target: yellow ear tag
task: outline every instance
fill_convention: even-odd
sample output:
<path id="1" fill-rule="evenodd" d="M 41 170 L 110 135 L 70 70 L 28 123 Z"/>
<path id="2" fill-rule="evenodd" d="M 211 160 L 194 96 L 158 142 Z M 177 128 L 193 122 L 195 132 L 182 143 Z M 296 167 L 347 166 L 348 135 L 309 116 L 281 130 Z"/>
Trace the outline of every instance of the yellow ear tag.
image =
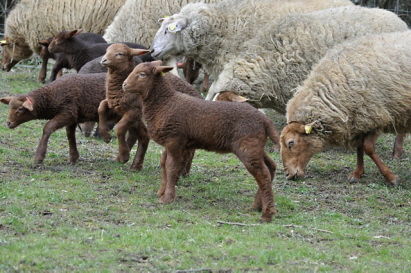
<path id="1" fill-rule="evenodd" d="M 312 126 L 307 126 L 306 124 L 305 128 L 305 132 L 306 134 L 310 134 L 312 130 Z"/>
<path id="2" fill-rule="evenodd" d="M 174 24 L 170 24 L 168 27 L 168 28 L 170 31 L 174 31 L 176 29 L 176 25 Z"/>
<path id="3" fill-rule="evenodd" d="M 1 44 L 8 42 L 5 40 L 1 40 L 0 43 L 3 43 Z"/>
<path id="4" fill-rule="evenodd" d="M 161 72 L 161 75 L 164 76 L 166 74 L 163 72 Z"/>

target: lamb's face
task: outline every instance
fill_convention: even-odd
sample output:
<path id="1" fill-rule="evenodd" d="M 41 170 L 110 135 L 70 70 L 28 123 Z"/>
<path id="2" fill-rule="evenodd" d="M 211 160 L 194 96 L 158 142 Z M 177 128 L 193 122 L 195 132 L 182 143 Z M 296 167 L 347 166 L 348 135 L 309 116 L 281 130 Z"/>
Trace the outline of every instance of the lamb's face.
<path id="1" fill-rule="evenodd" d="M 107 48 L 106 53 L 102 58 L 100 62 L 102 66 L 106 67 L 115 68 L 116 68 L 129 62 L 133 59 L 129 52 L 129 48 L 125 45 L 123 44 L 117 43 L 111 45 Z"/>
<path id="2" fill-rule="evenodd" d="M 323 150 L 323 143 L 315 133 L 311 133 L 309 128 L 306 128 L 305 124 L 297 123 L 292 123 L 285 126 L 280 136 L 281 152 L 282 162 L 287 179 L 292 179 L 303 178 L 305 175 L 305 170 L 308 163 L 313 155 Z"/>
<path id="3" fill-rule="evenodd" d="M 21 60 L 29 58 L 33 53 L 33 52 L 27 44 L 17 43 L 13 43 L 7 41 L 7 40 L 3 40 L 1 44 L 2 48 L 2 70 L 7 72 L 10 71 L 13 66 L 17 64 Z"/>
<path id="4" fill-rule="evenodd" d="M 50 43 L 48 47 L 48 49 L 50 53 L 63 52 L 71 52 L 71 50 L 76 50 L 71 44 L 73 40 L 72 41 L 72 37 L 81 32 L 81 30 L 75 30 L 71 31 L 62 31 L 57 34 L 56 35 Z"/>
<path id="5" fill-rule="evenodd" d="M 129 75 L 123 83 L 123 90 L 127 92 L 143 94 L 152 88 L 153 84 L 153 77 L 154 79 L 153 66 L 149 63 L 142 63 L 137 65 Z"/>
<path id="6" fill-rule="evenodd" d="M 167 55 L 174 55 L 183 54 L 182 49 L 182 40 L 181 31 L 186 27 L 186 23 L 185 19 L 177 17 L 176 15 L 160 19 L 161 25 L 160 29 L 157 32 L 153 40 L 152 47 L 152 51 L 151 55 L 156 59 L 160 59 Z"/>
<path id="7" fill-rule="evenodd" d="M 5 104 L 9 104 L 9 111 L 7 119 L 7 124 L 8 128 L 13 129 L 19 125 L 28 121 L 35 119 L 35 117 L 32 112 L 33 110 L 33 101 L 23 96 L 18 96 L 16 97 L 9 97 L 1 98 L 0 101 Z"/>

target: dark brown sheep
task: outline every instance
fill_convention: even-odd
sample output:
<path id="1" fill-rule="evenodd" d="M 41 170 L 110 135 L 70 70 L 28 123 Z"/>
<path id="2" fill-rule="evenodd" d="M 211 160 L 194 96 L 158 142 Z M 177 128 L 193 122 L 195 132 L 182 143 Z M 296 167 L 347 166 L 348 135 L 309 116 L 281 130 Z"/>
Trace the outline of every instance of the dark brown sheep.
<path id="1" fill-rule="evenodd" d="M 47 149 L 48 139 L 53 132 L 65 126 L 69 145 L 69 162 L 75 163 L 79 157 L 79 154 L 76 146 L 75 131 L 78 123 L 93 121 L 98 121 L 98 113 L 97 111 L 100 101 L 105 98 L 105 90 L 104 85 L 106 73 L 98 73 L 96 74 L 69 74 L 65 75 L 53 82 L 30 92 L 26 94 L 17 95 L 13 97 L 5 97 L 0 99 L 1 102 L 9 105 L 9 111 L 7 119 L 7 125 L 11 130 L 23 123 L 37 119 L 49 120 L 43 128 L 43 134 L 35 155 L 35 164 L 41 164 L 45 157 Z"/>
<path id="2" fill-rule="evenodd" d="M 161 197 L 159 202 L 170 203 L 175 200 L 175 186 L 185 166 L 184 162 L 186 154 L 195 149 L 203 149 L 220 153 L 233 153 L 243 162 L 247 169 L 255 178 L 259 187 L 254 201 L 253 208 L 262 210 L 261 221 L 271 221 L 272 216 L 276 213 L 272 188 L 272 182 L 276 168 L 275 162 L 265 153 L 264 149 L 268 136 L 278 143 L 278 135 L 273 124 L 270 119 L 256 109 L 249 105 L 236 103 L 207 101 L 191 97 L 176 91 L 169 83 L 167 75 L 163 76 L 165 72 L 171 71 L 174 67 L 166 66 L 161 66 L 161 61 L 139 64 L 127 78 L 124 82 L 123 87 L 125 91 L 141 94 L 143 102 L 143 112 L 151 138 L 158 143 L 165 147 L 166 157 L 162 162 L 162 185 L 158 192 Z"/>

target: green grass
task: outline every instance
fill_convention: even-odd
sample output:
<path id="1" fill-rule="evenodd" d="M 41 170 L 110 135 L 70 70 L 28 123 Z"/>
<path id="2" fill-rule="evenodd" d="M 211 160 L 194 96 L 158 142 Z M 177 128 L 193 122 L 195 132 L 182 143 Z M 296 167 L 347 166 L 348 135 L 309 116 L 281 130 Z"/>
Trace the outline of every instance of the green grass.
<path id="1" fill-rule="evenodd" d="M 123 165 L 115 162 L 117 143 L 115 139 L 109 145 L 100 140 L 77 134 L 78 147 L 81 157 L 76 165 L 67 164 L 68 146 L 64 130 L 57 131 L 50 139 L 47 156 L 42 166 L 34 165 L 34 155 L 45 121 L 30 121 L 13 130 L 6 128 L 7 107 L 0 104 L 0 272 L 174 272 L 180 270 L 190 272 L 410 272 L 411 224 L 410 140 L 406 138 L 403 158 L 399 162 L 390 159 L 394 137 L 390 135 L 382 136 L 376 150 L 383 160 L 403 180 L 399 188 L 388 188 L 374 164 L 366 157 L 366 176 L 357 184 L 348 183 L 347 178 L 355 165 L 355 152 L 333 149 L 317 155 L 310 162 L 306 179 L 288 182 L 283 174 L 279 153 L 269 153 L 279 166 L 273 184 L 278 214 L 270 224 L 259 223 L 260 213 L 250 209 L 257 186 L 240 161 L 230 154 L 218 154 L 197 150 L 190 176 L 179 181 L 176 201 L 169 205 L 159 204 L 157 193 L 161 178 L 159 163 L 161 147 L 151 141 L 142 172 L 132 172 L 128 170 L 130 162 Z M 13 72 L 0 74 L 0 97 L 27 92 L 40 86 L 36 81 L 38 70 L 17 70 Z M 284 118 L 268 110 L 279 131 L 285 124 Z"/>

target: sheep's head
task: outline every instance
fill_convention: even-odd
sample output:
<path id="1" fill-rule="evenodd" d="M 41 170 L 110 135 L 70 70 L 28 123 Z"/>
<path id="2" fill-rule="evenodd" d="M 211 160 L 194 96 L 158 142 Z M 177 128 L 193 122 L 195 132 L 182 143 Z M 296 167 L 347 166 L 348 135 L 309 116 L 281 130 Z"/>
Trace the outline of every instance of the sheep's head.
<path id="1" fill-rule="evenodd" d="M 28 121 L 35 119 L 33 112 L 33 105 L 34 101 L 27 96 L 19 95 L 21 96 L 9 97 L 5 97 L 0 99 L 1 102 L 9 105 L 9 111 L 7 119 L 7 124 L 8 128 L 13 129 L 19 125 Z"/>
<path id="2" fill-rule="evenodd" d="M 161 66 L 162 61 L 154 61 L 152 62 L 148 62 L 142 63 L 136 66 L 126 79 L 123 84 L 123 90 L 127 92 L 138 93 L 142 95 L 143 99 L 147 96 L 147 93 L 153 88 L 156 77 L 160 77 L 164 75 L 164 73 L 171 71 L 175 67 L 169 66 Z"/>
<path id="3" fill-rule="evenodd" d="M 107 48 L 106 53 L 102 58 L 100 62 L 102 66 L 107 67 L 114 68 L 118 69 L 123 67 L 127 68 L 131 64 L 133 64 L 133 56 L 137 56 L 145 54 L 151 51 L 148 50 L 140 49 L 135 49 L 131 48 L 124 44 L 120 43 L 116 43 L 111 45 Z"/>
<path id="4" fill-rule="evenodd" d="M 161 24 L 160 28 L 157 32 L 153 40 L 152 47 L 152 57 L 156 59 L 160 59 L 167 55 L 176 55 L 181 54 L 182 47 L 181 34 L 180 32 L 185 28 L 187 24 L 185 18 L 180 18 L 174 15 L 166 18 L 161 18 L 159 21 Z"/>
<path id="5" fill-rule="evenodd" d="M 34 52 L 30 49 L 29 45 L 23 42 L 12 42 L 6 37 L 5 39 L 1 41 L 2 51 L 2 70 L 5 71 L 10 71 L 13 66 L 17 64 L 21 60 L 29 58 L 33 53 Z"/>
<path id="6" fill-rule="evenodd" d="M 82 32 L 82 29 L 74 29 L 76 30 L 66 31 L 64 30 L 58 33 L 49 44 L 48 49 L 50 53 L 63 52 L 67 52 L 68 50 L 75 49 L 69 44 L 72 42 L 72 38 L 76 35 Z"/>
<path id="7" fill-rule="evenodd" d="M 313 128 L 315 122 L 306 125 L 298 122 L 293 122 L 285 126 L 280 136 L 281 154 L 284 171 L 288 179 L 292 179 L 303 178 L 305 175 L 305 170 L 308 163 L 313 155 L 323 150 L 324 146 L 322 139 L 318 136 Z"/>

